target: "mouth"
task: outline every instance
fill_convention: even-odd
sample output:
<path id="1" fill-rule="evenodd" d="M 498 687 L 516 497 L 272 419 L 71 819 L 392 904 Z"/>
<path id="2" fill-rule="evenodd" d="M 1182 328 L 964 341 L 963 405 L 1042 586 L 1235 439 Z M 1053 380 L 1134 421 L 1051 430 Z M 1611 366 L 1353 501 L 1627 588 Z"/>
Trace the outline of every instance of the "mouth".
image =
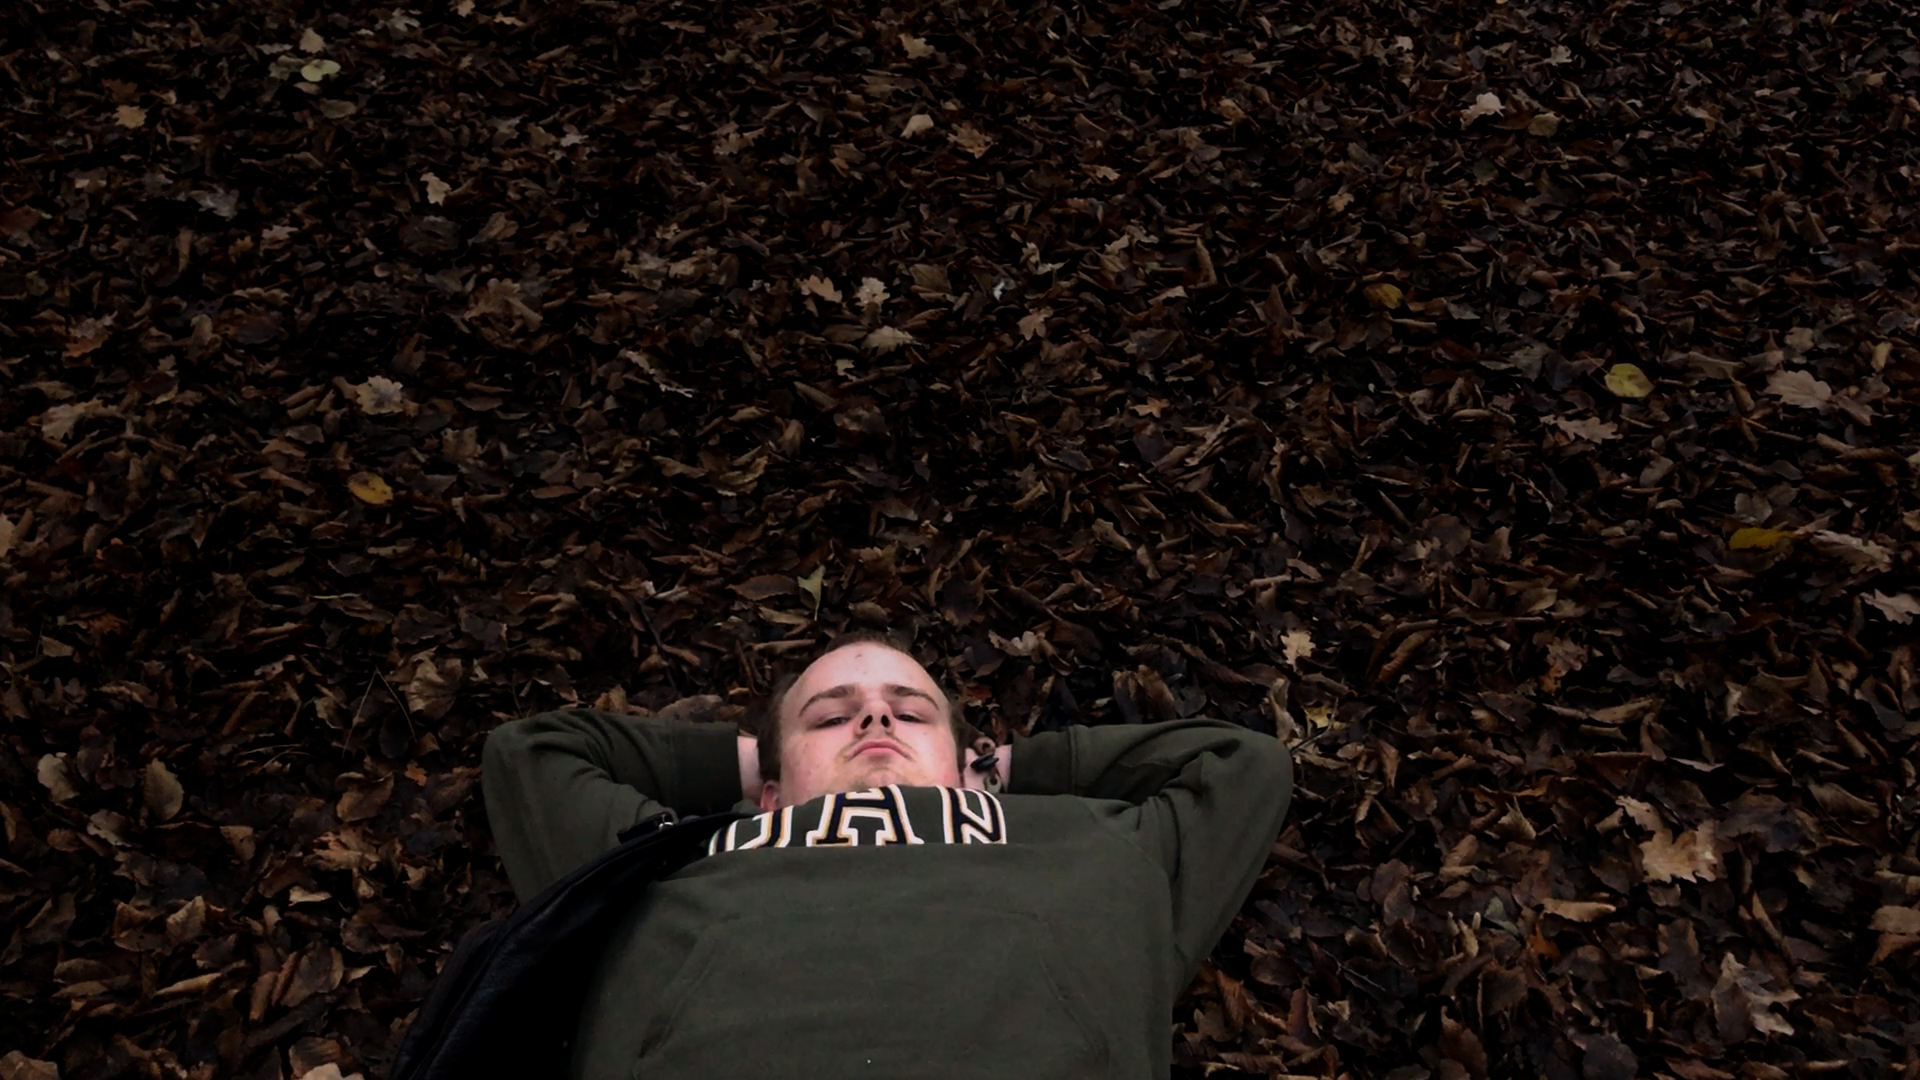
<path id="1" fill-rule="evenodd" d="M 889 753 L 899 756 L 905 756 L 897 745 L 889 742 L 872 742 L 862 746 L 853 753 L 852 758 L 857 759 L 863 756 L 879 752 Z"/>

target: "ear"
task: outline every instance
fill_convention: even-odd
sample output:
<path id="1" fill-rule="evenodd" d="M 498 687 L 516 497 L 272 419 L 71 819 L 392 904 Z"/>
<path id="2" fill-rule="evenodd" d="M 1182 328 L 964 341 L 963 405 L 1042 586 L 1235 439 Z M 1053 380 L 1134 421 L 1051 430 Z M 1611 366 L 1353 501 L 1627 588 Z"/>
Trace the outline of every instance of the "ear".
<path id="1" fill-rule="evenodd" d="M 769 812 L 779 808 L 779 785 L 777 781 L 768 780 L 763 785 L 759 798 L 759 806 L 762 812 Z"/>

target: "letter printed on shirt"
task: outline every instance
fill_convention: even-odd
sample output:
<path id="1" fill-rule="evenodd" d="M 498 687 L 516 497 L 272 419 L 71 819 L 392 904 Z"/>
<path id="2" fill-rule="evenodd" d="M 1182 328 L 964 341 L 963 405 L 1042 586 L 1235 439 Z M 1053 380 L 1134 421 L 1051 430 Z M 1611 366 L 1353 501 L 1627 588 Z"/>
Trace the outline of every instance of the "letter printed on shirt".
<path id="1" fill-rule="evenodd" d="M 1006 835 L 1004 812 L 997 798 L 989 792 L 975 789 L 943 788 L 944 814 L 944 842 L 950 844 L 1006 844 Z"/>
<path id="2" fill-rule="evenodd" d="M 896 784 L 879 788 L 829 795 L 824 798 L 818 825 L 805 835 L 805 844 L 809 847 L 838 846 L 861 846 L 863 832 L 868 835 L 864 843 L 870 846 L 901 844 L 920 844 L 924 842 L 914 831 L 900 789 Z"/>

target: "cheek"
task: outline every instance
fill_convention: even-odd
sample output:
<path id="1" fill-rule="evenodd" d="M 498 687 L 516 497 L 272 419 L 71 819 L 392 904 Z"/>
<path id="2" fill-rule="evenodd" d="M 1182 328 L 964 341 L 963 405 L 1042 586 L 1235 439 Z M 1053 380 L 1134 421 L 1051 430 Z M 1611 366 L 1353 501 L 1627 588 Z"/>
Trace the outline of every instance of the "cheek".
<path id="1" fill-rule="evenodd" d="M 829 766 L 833 755 L 833 748 L 827 732 L 811 732 L 791 740 L 786 751 L 794 756 L 790 759 L 803 775 L 816 775 Z"/>
<path id="2" fill-rule="evenodd" d="M 951 733 L 943 728 L 932 728 L 920 734 L 915 745 L 923 760 L 934 765 L 943 765 L 951 763 L 955 756 L 953 739 Z"/>

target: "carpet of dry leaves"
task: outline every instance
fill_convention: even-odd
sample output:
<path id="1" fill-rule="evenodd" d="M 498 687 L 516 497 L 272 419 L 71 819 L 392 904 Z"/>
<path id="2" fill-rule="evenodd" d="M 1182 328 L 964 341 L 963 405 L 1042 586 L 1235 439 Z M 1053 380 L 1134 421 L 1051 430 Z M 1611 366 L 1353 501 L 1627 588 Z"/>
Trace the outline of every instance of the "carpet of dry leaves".
<path id="1" fill-rule="evenodd" d="M 384 1077 L 399 1036 L 457 936 L 511 904 L 476 790 L 479 741 L 499 721 L 567 703 L 647 709 L 701 693 L 716 723 L 750 718 L 787 656 L 848 625 L 908 628 L 992 733 L 1205 714 L 1240 721 L 1294 745 L 1300 789 L 1267 874 L 1172 1020 L 1178 1077 L 1920 1078 L 1920 901 L 1915 736 L 1920 730 L 1920 348 L 1920 14 L 1884 0 L 1514 0 L 1484 4 L 937 1 L 869 4 L 442 0 L 426 5 L 18 0 L 0 22 L 0 824 L 0 1079 Z"/>

